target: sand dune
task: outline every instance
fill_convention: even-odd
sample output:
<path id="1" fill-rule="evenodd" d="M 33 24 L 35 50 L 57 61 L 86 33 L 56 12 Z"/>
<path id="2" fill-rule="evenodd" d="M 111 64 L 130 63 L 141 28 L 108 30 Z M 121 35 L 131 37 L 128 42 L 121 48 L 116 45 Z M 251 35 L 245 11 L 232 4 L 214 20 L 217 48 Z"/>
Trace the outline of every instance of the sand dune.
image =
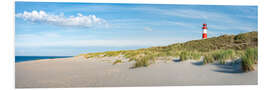
<path id="1" fill-rule="evenodd" d="M 16 88 L 47 88 L 80 87 L 98 87 L 133 86 L 171 86 L 194 85 L 257 85 L 257 70 L 252 72 L 245 73 L 241 72 L 239 65 L 222 65 L 214 64 L 202 65 L 201 62 L 189 61 L 177 62 L 159 63 L 151 65 L 148 67 L 146 67 L 131 69 L 128 67 L 132 67 L 132 63 L 122 63 L 114 65 L 109 62 L 97 62 L 89 59 L 85 59 L 78 57 L 72 58 L 64 58 L 53 60 L 47 60 L 31 61 L 16 63 L 16 79 L 15 83 Z"/>

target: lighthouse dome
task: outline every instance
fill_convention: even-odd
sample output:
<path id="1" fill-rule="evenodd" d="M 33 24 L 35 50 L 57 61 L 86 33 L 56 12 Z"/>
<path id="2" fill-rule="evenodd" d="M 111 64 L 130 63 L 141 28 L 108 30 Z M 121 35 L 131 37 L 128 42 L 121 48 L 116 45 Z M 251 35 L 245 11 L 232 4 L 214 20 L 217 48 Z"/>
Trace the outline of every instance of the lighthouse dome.
<path id="1" fill-rule="evenodd" d="M 207 26 L 207 24 L 203 24 L 203 26 Z"/>

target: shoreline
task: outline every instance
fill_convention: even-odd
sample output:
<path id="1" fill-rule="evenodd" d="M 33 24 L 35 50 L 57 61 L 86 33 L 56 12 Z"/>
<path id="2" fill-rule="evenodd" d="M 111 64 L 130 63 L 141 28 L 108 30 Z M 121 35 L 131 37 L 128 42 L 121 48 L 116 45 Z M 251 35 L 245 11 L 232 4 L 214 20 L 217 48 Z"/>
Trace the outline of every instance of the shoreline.
<path id="1" fill-rule="evenodd" d="M 20 63 L 25 62 L 34 61 L 47 60 L 57 60 L 61 59 L 72 58 L 76 56 L 15 56 L 15 63 Z M 46 59 L 47 58 L 43 59 L 33 59 L 21 60 L 16 62 L 16 57 L 51 57 L 53 58 L 48 58 Z"/>

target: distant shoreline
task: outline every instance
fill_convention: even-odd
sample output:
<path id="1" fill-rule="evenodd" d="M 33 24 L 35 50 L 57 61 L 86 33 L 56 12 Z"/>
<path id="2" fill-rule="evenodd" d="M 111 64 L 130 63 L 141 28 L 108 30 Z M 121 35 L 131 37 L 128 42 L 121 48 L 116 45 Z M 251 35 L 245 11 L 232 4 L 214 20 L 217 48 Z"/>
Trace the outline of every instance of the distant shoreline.
<path id="1" fill-rule="evenodd" d="M 15 56 L 15 63 L 17 63 L 29 61 L 43 60 L 54 59 L 63 58 L 67 58 L 72 57 L 74 56 Z"/>

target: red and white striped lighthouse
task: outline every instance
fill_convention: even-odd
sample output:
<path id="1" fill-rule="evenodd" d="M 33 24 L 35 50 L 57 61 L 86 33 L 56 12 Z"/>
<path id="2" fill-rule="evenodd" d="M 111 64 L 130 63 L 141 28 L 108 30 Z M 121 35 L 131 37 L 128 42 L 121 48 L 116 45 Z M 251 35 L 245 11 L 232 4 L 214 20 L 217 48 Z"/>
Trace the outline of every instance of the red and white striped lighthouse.
<path id="1" fill-rule="evenodd" d="M 202 31 L 203 29 L 202 39 L 207 39 L 207 24 L 203 24 Z"/>

